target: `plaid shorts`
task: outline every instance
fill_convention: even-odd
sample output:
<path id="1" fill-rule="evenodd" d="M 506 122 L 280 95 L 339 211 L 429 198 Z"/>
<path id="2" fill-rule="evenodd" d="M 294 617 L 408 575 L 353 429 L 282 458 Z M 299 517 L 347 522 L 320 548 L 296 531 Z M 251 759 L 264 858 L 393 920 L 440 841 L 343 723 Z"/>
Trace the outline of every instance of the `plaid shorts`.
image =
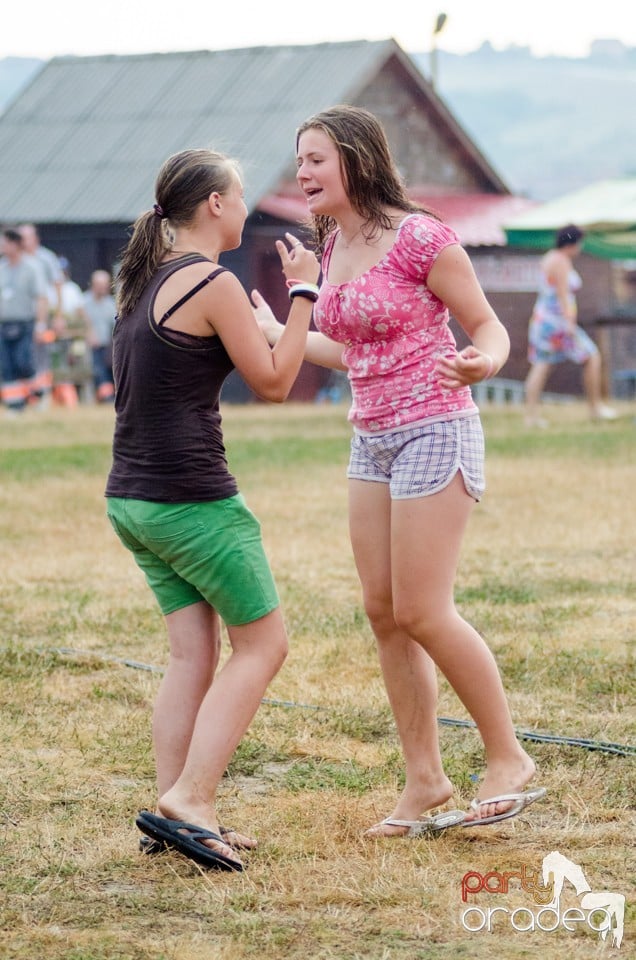
<path id="1" fill-rule="evenodd" d="M 466 417 L 421 423 L 411 428 L 374 435 L 354 434 L 351 443 L 351 452 L 347 478 L 388 483 L 392 499 L 416 498 L 434 494 L 445 488 L 459 470 L 468 494 L 478 501 L 485 491 L 484 464 L 484 437 L 479 414 Z"/>

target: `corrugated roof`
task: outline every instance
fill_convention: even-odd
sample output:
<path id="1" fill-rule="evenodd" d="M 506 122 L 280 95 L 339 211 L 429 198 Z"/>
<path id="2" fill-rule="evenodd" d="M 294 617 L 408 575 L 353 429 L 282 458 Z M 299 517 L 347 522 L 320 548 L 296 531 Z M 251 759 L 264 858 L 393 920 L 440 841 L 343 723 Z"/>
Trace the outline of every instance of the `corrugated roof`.
<path id="1" fill-rule="evenodd" d="M 158 166 L 165 157 L 185 147 L 212 147 L 239 159 L 243 169 L 248 209 L 254 209 L 259 199 L 273 190 L 293 162 L 292 124 L 333 103 L 352 100 L 389 57 L 398 56 L 412 74 L 420 76 L 410 59 L 393 40 L 386 40 L 126 56 L 58 57 L 48 62 L 0 118 L 0 219 L 6 222 L 32 220 L 39 223 L 131 222 L 153 202 L 153 186 Z M 443 120 L 497 190 L 497 176 L 450 115 Z M 439 113 L 443 107 L 430 92 L 429 99 Z"/>
<path id="2" fill-rule="evenodd" d="M 438 196 L 415 189 L 412 194 L 414 201 L 435 212 L 455 230 L 463 246 L 505 246 L 507 242 L 503 224 L 514 215 L 534 206 L 535 202 L 519 196 L 484 194 L 446 194 Z"/>
<path id="3" fill-rule="evenodd" d="M 6 221 L 69 222 L 131 221 L 152 203 L 154 178 L 161 159 L 185 146 L 214 148 L 236 157 L 243 165 L 248 208 L 272 186 L 293 159 L 290 117 L 300 120 L 313 111 L 348 97 L 355 82 L 394 52 L 397 45 L 390 41 L 271 47 L 130 56 L 62 57 L 51 59 L 0 119 L 0 217 Z"/>
<path id="4" fill-rule="evenodd" d="M 545 250 L 553 246 L 556 230 L 573 222 L 585 230 L 584 251 L 609 260 L 636 259 L 636 177 L 600 181 L 551 201 L 506 221 L 505 228 L 508 242 L 511 246 Z"/>
<path id="5" fill-rule="evenodd" d="M 509 195 L 464 193 L 442 194 L 420 187 L 416 187 L 408 191 L 412 200 L 425 208 L 435 212 L 441 219 L 455 230 L 463 246 L 505 246 L 507 241 L 503 226 L 511 217 L 534 206 L 534 202 L 521 197 Z M 307 219 L 307 208 L 305 200 L 297 185 L 289 183 L 284 185 L 275 193 L 268 194 L 259 201 L 257 209 L 265 213 L 300 224 Z"/>
<path id="6" fill-rule="evenodd" d="M 630 229 L 636 226 L 636 177 L 600 181 L 541 205 L 507 222 L 506 226 L 514 230 L 558 229 L 569 223 L 574 223 L 585 229 L 597 231 L 612 229 Z"/>

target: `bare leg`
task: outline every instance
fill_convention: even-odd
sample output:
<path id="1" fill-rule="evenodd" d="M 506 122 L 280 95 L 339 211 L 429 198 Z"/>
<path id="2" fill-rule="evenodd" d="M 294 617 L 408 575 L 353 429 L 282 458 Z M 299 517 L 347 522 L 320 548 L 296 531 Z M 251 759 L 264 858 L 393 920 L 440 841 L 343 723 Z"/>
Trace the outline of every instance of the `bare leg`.
<path id="1" fill-rule="evenodd" d="M 203 699 L 211 684 L 218 664 L 221 644 L 219 619 L 215 611 L 205 602 L 190 605 L 167 616 L 166 621 L 170 646 L 170 659 L 156 698 L 153 714 L 153 739 L 156 763 L 158 796 L 162 796 L 172 787 L 183 770 L 195 722 Z"/>
<path id="2" fill-rule="evenodd" d="M 158 796 L 162 796 L 173 786 L 182 771 L 189 747 L 195 721 L 203 699 L 212 682 L 218 664 L 221 644 L 220 623 L 217 613 L 206 602 L 190 605 L 166 617 L 170 649 L 169 663 L 160 686 L 153 710 L 153 740 L 156 764 Z M 227 842 L 236 848 L 254 848 L 256 841 L 231 829 L 223 834 Z"/>
<path id="3" fill-rule="evenodd" d="M 281 667 L 287 652 L 287 639 L 281 613 L 279 608 L 264 617 L 247 625 L 227 627 L 233 652 L 201 700 L 192 729 L 183 767 L 175 783 L 160 795 L 158 806 L 160 812 L 166 817 L 185 820 L 218 833 L 219 827 L 215 804 L 217 787 L 235 750 L 254 716 L 269 683 Z M 236 859 L 227 845 L 207 840 L 209 845 Z M 193 644 L 193 651 L 201 649 L 198 638 Z M 180 720 L 178 725 L 184 729 L 186 725 Z M 187 714 L 191 715 L 192 708 L 188 705 Z M 171 722 L 167 717 L 160 725 Z"/>
<path id="4" fill-rule="evenodd" d="M 601 361 L 600 354 L 595 353 L 586 361 L 583 367 L 583 383 L 590 410 L 591 416 L 596 416 L 601 404 Z"/>
<path id="5" fill-rule="evenodd" d="M 391 582 L 390 541 L 391 504 L 387 485 L 378 482 L 350 481 L 350 530 L 354 554 L 363 589 L 365 608 L 377 640 L 380 664 L 390 704 L 393 712 L 405 759 L 406 781 L 404 790 L 391 814 L 391 818 L 415 820 L 426 810 L 446 802 L 452 794 L 452 785 L 444 773 L 439 748 L 437 720 L 437 680 L 435 666 L 425 650 L 396 625 L 394 618 Z M 408 828 L 387 825 L 379 825 L 366 832 L 368 836 L 402 836 Z"/>
<path id="6" fill-rule="evenodd" d="M 500 675 L 492 654 L 480 635 L 460 617 L 454 605 L 453 587 L 461 542 L 474 502 L 465 491 L 462 479 L 459 473 L 447 488 L 432 497 L 395 501 L 392 508 L 392 554 L 393 600 L 396 623 L 422 646 L 442 671 L 474 720 L 484 743 L 487 762 L 487 771 L 479 792 L 482 798 L 520 790 L 535 773 L 534 763 L 517 741 Z M 469 814 L 470 818 L 504 812 L 511 804 L 497 804 L 480 808 L 479 814 Z"/>
<path id="7" fill-rule="evenodd" d="M 601 385 L 602 363 L 600 354 L 595 352 L 585 363 L 583 369 L 583 383 L 589 406 L 591 419 L 610 420 L 616 419 L 617 415 L 613 409 L 602 402 L 602 390 Z"/>
<path id="8" fill-rule="evenodd" d="M 546 384 L 550 371 L 551 365 L 544 362 L 539 362 L 532 365 L 525 381 L 526 413 L 526 423 L 530 426 L 540 425 L 539 409 L 541 396 Z"/>

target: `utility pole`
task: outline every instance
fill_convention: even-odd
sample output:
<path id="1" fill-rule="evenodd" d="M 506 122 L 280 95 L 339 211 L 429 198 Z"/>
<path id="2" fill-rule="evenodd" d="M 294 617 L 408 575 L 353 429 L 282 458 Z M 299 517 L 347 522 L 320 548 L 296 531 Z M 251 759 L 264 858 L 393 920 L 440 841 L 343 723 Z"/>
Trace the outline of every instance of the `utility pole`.
<path id="1" fill-rule="evenodd" d="M 441 32 L 447 20 L 447 15 L 441 12 L 437 17 L 432 34 L 432 40 L 430 60 L 431 68 L 431 85 L 434 89 L 437 87 L 438 75 L 437 52 L 437 43 L 436 38 Z"/>

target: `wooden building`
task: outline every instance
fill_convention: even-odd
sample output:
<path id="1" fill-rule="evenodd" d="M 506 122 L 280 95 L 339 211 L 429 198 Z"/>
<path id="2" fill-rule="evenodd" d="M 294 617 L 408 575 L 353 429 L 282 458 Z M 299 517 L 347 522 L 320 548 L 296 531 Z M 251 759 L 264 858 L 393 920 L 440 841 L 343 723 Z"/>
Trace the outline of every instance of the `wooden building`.
<path id="1" fill-rule="evenodd" d="M 505 375 L 524 378 L 527 322 L 533 300 L 539 254 L 507 247 L 504 226 L 534 204 L 513 194 L 476 143 L 467 134 L 408 55 L 391 40 L 127 56 L 59 57 L 48 62 L 0 118 L 0 221 L 6 224 L 37 223 L 43 242 L 70 261 L 74 279 L 84 288 L 94 268 L 114 270 L 133 221 L 154 202 L 153 181 L 159 166 L 168 155 L 186 147 L 213 147 L 240 160 L 249 214 L 241 249 L 223 256 L 223 263 L 235 271 L 248 290 L 258 286 L 280 316 L 286 314 L 287 298 L 273 241 L 292 225 L 297 231 L 305 216 L 305 204 L 295 183 L 294 130 L 311 114 L 336 103 L 349 102 L 370 109 L 383 123 L 412 198 L 437 211 L 457 231 L 475 266 L 488 297 L 511 334 L 513 350 Z M 305 364 L 291 397 L 312 400 L 325 381 L 326 372 Z M 585 296 L 597 295 L 599 312 L 607 312 L 605 275 L 601 267 L 597 279 L 586 283 Z M 223 396 L 238 400 L 251 397 L 242 380 L 233 374 Z"/>

